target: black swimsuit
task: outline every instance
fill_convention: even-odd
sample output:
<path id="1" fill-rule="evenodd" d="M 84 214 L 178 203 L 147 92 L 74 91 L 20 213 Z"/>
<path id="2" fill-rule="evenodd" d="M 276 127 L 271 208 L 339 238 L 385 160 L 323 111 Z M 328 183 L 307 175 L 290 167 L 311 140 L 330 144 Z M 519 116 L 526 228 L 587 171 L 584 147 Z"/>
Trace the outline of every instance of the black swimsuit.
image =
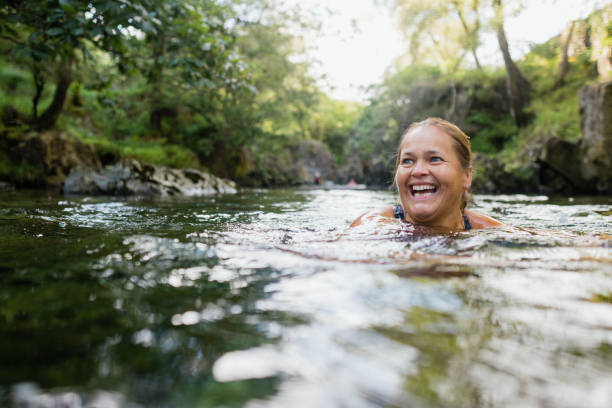
<path id="1" fill-rule="evenodd" d="M 400 220 L 405 220 L 405 217 L 403 209 L 401 205 L 397 204 L 393 206 L 393 211 L 395 218 L 402 219 Z M 471 225 L 467 216 L 463 215 L 464 224 L 464 228 L 465 230 L 469 230 L 471 229 Z"/>

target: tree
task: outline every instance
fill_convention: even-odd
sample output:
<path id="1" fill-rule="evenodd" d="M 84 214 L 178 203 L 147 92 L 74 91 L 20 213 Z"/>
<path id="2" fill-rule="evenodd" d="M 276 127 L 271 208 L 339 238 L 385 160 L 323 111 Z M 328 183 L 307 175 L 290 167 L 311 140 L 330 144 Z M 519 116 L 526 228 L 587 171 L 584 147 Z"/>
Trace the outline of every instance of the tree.
<path id="1" fill-rule="evenodd" d="M 0 36 L 11 44 L 9 54 L 30 68 L 36 90 L 32 100 L 32 123 L 36 128 L 45 129 L 53 127 L 63 108 L 68 89 L 73 79 L 73 67 L 79 60 L 78 52 L 81 52 L 81 61 L 91 57 L 87 47 L 91 45 L 113 52 L 120 52 L 126 28 L 134 21 L 134 16 L 139 15 L 143 5 L 137 2 L 125 2 L 117 0 L 101 0 L 94 3 L 87 0 L 47 0 L 28 2 L 17 0 L 8 0 L 4 7 L 0 7 Z M 38 115 L 38 105 L 42 91 L 48 79 L 54 73 L 56 78 L 56 85 L 52 102 L 42 114 Z"/>
<path id="2" fill-rule="evenodd" d="M 570 21 L 567 25 L 565 29 L 560 38 L 561 44 L 561 52 L 559 56 L 559 62 L 555 79 L 555 82 L 553 86 L 555 88 L 563 84 L 565 77 L 569 70 L 568 52 L 574 29 L 575 21 Z"/>
<path id="3" fill-rule="evenodd" d="M 477 49 L 480 44 L 479 37 L 482 26 L 480 19 L 480 0 L 434 0 L 426 2 L 415 0 L 393 0 L 392 5 L 393 12 L 398 15 L 398 25 L 409 41 L 412 61 L 422 61 L 425 55 L 437 54 L 443 64 L 454 70 L 462 62 L 465 52 L 456 53 L 458 49 L 469 51 L 472 55 L 476 66 L 479 70 L 481 66 L 477 54 Z M 444 48 L 451 50 L 451 52 L 447 52 Z"/>
<path id="4" fill-rule="evenodd" d="M 233 9 L 219 1 L 209 0 L 185 0 L 181 1 L 159 0 L 149 0 L 148 17 L 140 25 L 144 37 L 131 36 L 129 51 L 123 57 L 124 63 L 135 67 L 147 80 L 150 111 L 150 124 L 157 134 L 164 135 L 162 123 L 166 118 L 175 119 L 177 107 L 183 105 L 184 100 L 183 95 L 187 93 L 200 95 L 201 103 L 196 104 L 191 100 L 190 109 L 203 110 L 212 109 L 214 104 L 223 104 L 225 99 L 233 97 L 239 88 L 244 88 L 247 84 L 246 66 L 240 61 L 236 44 L 237 32 L 237 22 Z"/>
<path id="5" fill-rule="evenodd" d="M 432 47 L 426 49 L 429 53 L 436 52 L 443 56 L 447 72 L 454 72 L 460 63 L 465 53 L 457 52 L 444 56 L 444 43 L 436 40 L 436 36 L 456 17 L 461 24 L 463 35 L 459 37 L 463 50 L 471 51 L 476 67 L 480 66 L 476 51 L 479 44 L 479 35 L 483 27 L 480 16 L 485 14 L 483 8 L 490 8 L 494 17 L 491 19 L 490 26 L 496 34 L 500 50 L 502 54 L 506 71 L 507 90 L 510 101 L 510 111 L 517 125 L 525 125 L 530 117 L 524 111 L 530 100 L 530 84 L 524 77 L 511 57 L 504 27 L 504 8 L 501 0 L 493 0 L 482 2 L 478 0 L 434 0 L 427 2 L 415 0 L 393 0 L 394 9 L 400 16 L 400 26 L 410 39 L 410 48 L 413 55 L 413 61 L 423 60 L 423 44 L 427 44 L 427 36 Z M 443 37 L 446 42 L 453 41 L 451 35 Z M 417 55 L 422 56 L 417 60 Z M 514 2 L 520 5 L 520 1 Z"/>
<path id="6" fill-rule="evenodd" d="M 510 110 L 516 124 L 519 126 L 525 125 L 529 119 L 529 115 L 525 112 L 525 108 L 530 101 L 530 94 L 531 86 L 529 82 L 521 73 L 518 67 L 511 58 L 509 48 L 504 29 L 503 6 L 501 0 L 492 0 L 492 4 L 495 14 L 492 24 L 496 31 L 498 43 L 503 56 L 506 73 L 506 78 L 507 90 L 510 101 Z"/>

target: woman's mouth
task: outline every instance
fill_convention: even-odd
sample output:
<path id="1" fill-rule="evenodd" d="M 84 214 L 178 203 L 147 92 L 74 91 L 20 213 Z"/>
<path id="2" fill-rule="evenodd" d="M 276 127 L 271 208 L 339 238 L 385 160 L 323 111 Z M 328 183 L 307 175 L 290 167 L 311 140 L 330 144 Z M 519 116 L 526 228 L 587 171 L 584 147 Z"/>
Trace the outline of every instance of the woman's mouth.
<path id="1" fill-rule="evenodd" d="M 420 184 L 418 185 L 412 185 L 410 188 L 411 195 L 415 198 L 425 198 L 430 196 L 436 193 L 438 188 L 434 185 L 430 184 Z"/>

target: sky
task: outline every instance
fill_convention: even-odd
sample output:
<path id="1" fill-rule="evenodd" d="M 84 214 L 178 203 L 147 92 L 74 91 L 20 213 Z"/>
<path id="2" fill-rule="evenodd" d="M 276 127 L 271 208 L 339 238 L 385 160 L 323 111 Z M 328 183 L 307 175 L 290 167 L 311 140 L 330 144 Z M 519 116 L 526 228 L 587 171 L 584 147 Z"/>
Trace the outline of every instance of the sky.
<path id="1" fill-rule="evenodd" d="M 310 58 L 318 61 L 313 68 L 315 75 L 326 75 L 326 80 L 321 83 L 323 89 L 333 98 L 340 99 L 366 101 L 368 94 L 363 90 L 368 85 L 381 82 L 385 72 L 393 63 L 394 59 L 406 51 L 406 44 L 397 30 L 388 9 L 375 6 L 376 0 L 336 0 L 327 2 L 320 0 L 291 0 L 299 3 L 303 9 L 320 10 L 319 14 L 322 18 L 322 29 L 318 36 L 306 36 L 306 41 Z M 569 20 L 585 17 L 595 9 L 601 7 L 610 1 L 601 0 L 525 0 L 526 6 L 518 16 L 506 19 L 505 28 L 513 58 L 519 57 L 529 50 L 529 45 L 543 42 L 560 33 Z M 487 65 L 502 65 L 503 61 L 497 47 L 495 36 L 491 34 L 483 39 L 483 45 L 478 50 L 480 61 Z M 332 13 L 325 12 L 328 8 Z"/>

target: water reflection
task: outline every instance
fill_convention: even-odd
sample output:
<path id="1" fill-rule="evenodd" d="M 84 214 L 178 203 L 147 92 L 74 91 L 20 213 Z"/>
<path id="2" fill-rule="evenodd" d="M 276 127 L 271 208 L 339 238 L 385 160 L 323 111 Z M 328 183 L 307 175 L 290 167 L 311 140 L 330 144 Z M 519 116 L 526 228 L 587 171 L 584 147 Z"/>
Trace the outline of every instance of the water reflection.
<path id="1" fill-rule="evenodd" d="M 374 230 L 344 228 L 361 213 L 394 202 L 390 192 L 262 190 L 244 194 L 185 200 L 124 200 L 112 198 L 0 196 L 0 406 L 22 400 L 72 401 L 74 406 L 100 405 L 105 399 L 116 406 L 393 406 L 436 407 L 512 406 L 605 407 L 612 405 L 612 278 L 612 250 L 609 245 L 610 201 L 522 196 L 478 196 L 473 206 L 512 225 L 492 230 L 445 234 L 422 231 L 398 222 L 379 226 Z"/>

